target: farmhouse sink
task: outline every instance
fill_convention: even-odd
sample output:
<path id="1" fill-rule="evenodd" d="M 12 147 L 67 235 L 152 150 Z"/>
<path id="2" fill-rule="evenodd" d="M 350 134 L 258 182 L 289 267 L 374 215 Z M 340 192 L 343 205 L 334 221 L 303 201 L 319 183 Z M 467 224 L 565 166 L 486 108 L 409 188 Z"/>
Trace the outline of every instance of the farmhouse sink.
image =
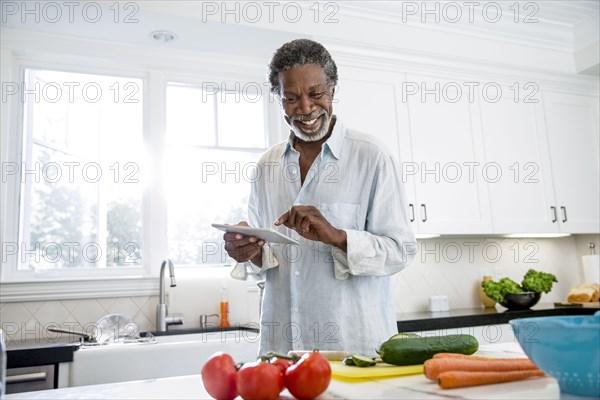
<path id="1" fill-rule="evenodd" d="M 258 355 L 259 336 L 256 330 L 235 329 L 225 331 L 215 330 L 206 332 L 174 334 L 155 336 L 155 341 L 144 343 L 122 343 L 115 345 L 88 347 L 83 346 L 74 353 L 69 375 L 69 386 L 76 386 L 150 379 L 197 374 L 208 357 L 219 350 L 228 353 L 238 362 L 254 361 Z"/>

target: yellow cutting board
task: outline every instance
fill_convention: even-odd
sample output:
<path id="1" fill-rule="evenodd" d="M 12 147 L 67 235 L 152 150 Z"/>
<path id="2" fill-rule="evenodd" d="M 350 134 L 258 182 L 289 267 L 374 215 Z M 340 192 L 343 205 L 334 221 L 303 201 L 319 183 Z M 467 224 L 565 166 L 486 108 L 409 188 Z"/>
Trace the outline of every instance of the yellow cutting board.
<path id="1" fill-rule="evenodd" d="M 347 380 L 369 378 L 394 377 L 396 376 L 422 374 L 423 372 L 423 365 L 396 366 L 394 365 L 383 363 L 377 363 L 375 366 L 362 368 L 360 367 L 343 365 L 341 361 L 330 361 L 332 372 L 332 377 L 341 380 Z"/>

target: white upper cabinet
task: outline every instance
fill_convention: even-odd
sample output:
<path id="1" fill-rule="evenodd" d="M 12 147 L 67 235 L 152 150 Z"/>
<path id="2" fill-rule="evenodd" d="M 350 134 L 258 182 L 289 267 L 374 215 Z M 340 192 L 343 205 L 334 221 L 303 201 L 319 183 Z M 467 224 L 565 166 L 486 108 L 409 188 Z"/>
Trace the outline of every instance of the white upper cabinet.
<path id="1" fill-rule="evenodd" d="M 598 113 L 599 109 L 598 100 L 592 97 L 550 92 L 545 92 L 543 96 L 545 121 L 555 191 L 557 220 L 561 232 L 576 233 L 600 233 L 600 174 Z"/>
<path id="2" fill-rule="evenodd" d="M 488 176 L 487 181 L 490 197 L 490 202 L 493 219 L 494 233 L 554 233 L 559 231 L 554 216 L 555 205 L 551 170 L 547 153 L 547 144 L 543 121 L 543 111 L 539 98 L 529 99 L 524 96 L 516 96 L 517 92 L 514 87 L 502 87 L 502 95 L 501 99 L 479 97 L 480 127 L 483 138 L 485 161 L 488 170 L 494 173 L 496 169 L 501 171 L 500 177 Z M 537 103 L 529 102 L 538 99 Z"/>
<path id="3" fill-rule="evenodd" d="M 402 75 L 388 72 L 379 71 L 375 73 L 371 70 L 354 67 L 339 65 L 339 76 L 338 89 L 333 107 L 334 113 L 340 117 L 348 128 L 354 129 L 377 137 L 392 155 L 398 158 L 398 154 L 403 164 L 410 155 L 409 144 L 401 143 L 401 139 L 408 128 L 405 108 L 396 94 L 402 81 Z M 414 188 L 411 182 L 404 182 L 408 201 L 413 207 L 405 210 L 410 221 L 415 201 Z M 417 232 L 417 224 L 413 228 Z"/>
<path id="4" fill-rule="evenodd" d="M 340 64 L 340 77 L 334 110 L 348 127 L 363 131 L 379 138 L 390 152 L 399 156 L 401 173 L 406 189 L 408 203 L 407 214 L 417 234 L 435 234 L 582 233 L 600 233 L 600 196 L 598 100 L 590 96 L 545 92 L 531 93 L 531 88 L 502 86 L 500 99 L 484 96 L 480 86 L 471 93 L 467 82 L 439 78 L 433 75 L 405 74 Z"/>
<path id="5" fill-rule="evenodd" d="M 434 77 L 407 75 L 402 95 L 405 99 L 408 107 L 409 132 L 412 154 L 410 161 L 412 165 L 405 165 L 405 174 L 413 174 L 416 196 L 415 211 L 420 233 L 431 234 L 467 234 L 488 233 L 492 231 L 488 194 L 483 177 L 482 143 L 479 136 L 474 133 L 473 124 L 477 122 L 477 117 L 473 112 L 475 105 L 465 91 L 467 87 L 458 82 L 448 82 Z"/>

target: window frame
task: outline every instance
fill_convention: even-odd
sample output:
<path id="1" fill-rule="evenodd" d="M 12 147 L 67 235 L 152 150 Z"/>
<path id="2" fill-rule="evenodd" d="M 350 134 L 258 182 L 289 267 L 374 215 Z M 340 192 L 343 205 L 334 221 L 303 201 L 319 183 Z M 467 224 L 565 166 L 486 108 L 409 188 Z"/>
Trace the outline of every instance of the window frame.
<path id="1" fill-rule="evenodd" d="M 142 237 L 143 255 L 142 266 L 134 267 L 72 269 L 67 275 L 64 270 L 39 273 L 32 271 L 18 271 L 17 260 L 9 258 L 2 265 L 0 272 L 0 302 L 93 298 L 144 295 L 156 295 L 158 291 L 158 274 L 160 263 L 167 253 L 167 228 L 166 204 L 161 194 L 163 186 L 161 181 L 153 181 L 151 190 L 144 190 L 142 202 Z M 138 68 L 134 64 L 115 59 L 108 65 L 97 65 L 93 58 L 75 57 L 67 62 L 57 61 L 57 56 L 33 52 L 23 56 L 11 49 L 2 47 L 2 76 L 9 82 L 23 82 L 26 68 L 140 79 L 143 83 L 143 141 L 149 157 L 156 161 L 154 168 L 159 168 L 163 164 L 162 153 L 165 146 L 166 120 L 166 90 L 168 82 L 196 85 L 206 82 L 263 82 L 248 74 L 226 72 L 218 77 L 215 71 L 199 69 L 192 74 L 167 71 L 159 66 Z M 21 166 L 24 141 L 23 134 L 24 103 L 18 99 L 1 103 L 3 117 L 0 155 L 5 162 L 15 162 Z M 20 203 L 21 187 L 20 178 L 2 185 L 0 212 L 4 221 L 0 230 L 0 243 L 19 243 Z M 266 149 L 287 136 L 285 125 L 281 119 L 278 103 L 270 94 L 265 85 L 262 94 L 269 97 L 264 103 L 264 125 L 266 133 Z M 251 149 L 259 155 L 264 149 Z M 215 264 L 201 264 L 207 266 Z"/>

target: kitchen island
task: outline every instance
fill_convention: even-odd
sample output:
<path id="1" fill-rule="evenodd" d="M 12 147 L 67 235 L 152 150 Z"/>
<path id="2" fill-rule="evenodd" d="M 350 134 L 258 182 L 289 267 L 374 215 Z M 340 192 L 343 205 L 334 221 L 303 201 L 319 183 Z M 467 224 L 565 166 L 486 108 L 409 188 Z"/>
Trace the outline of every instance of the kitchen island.
<path id="1" fill-rule="evenodd" d="M 449 398 L 476 399 L 542 399 L 546 400 L 557 399 L 585 399 L 582 397 L 561 393 L 556 380 L 550 377 L 535 378 L 524 381 L 446 390 L 440 389 L 437 384 L 426 379 L 422 374 L 408 376 L 388 378 L 367 378 L 344 381 L 333 379 L 328 389 L 320 398 L 325 399 L 445 399 Z M 8 395 L 6 400 L 25 400 L 100 399 L 210 399 L 202 384 L 201 375 L 189 375 L 177 377 L 59 389 Z M 476 354 L 501 357 L 523 357 L 523 352 L 517 343 L 483 345 Z M 293 398 L 288 392 L 283 391 L 281 398 Z"/>

